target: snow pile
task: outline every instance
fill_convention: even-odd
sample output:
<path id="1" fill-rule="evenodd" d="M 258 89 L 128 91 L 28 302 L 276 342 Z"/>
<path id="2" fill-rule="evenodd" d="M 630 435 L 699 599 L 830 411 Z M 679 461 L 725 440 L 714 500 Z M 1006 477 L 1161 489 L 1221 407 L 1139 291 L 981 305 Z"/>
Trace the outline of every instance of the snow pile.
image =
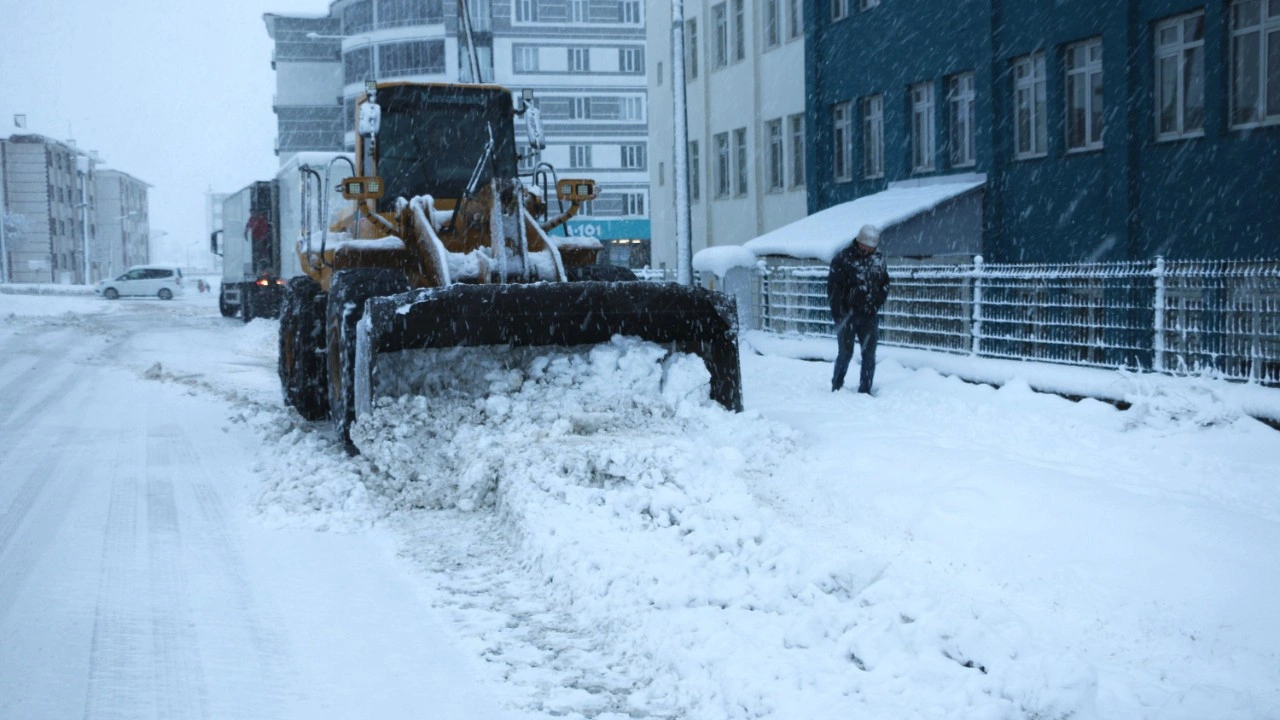
<path id="1" fill-rule="evenodd" d="M 1207 427 L 1232 424 L 1246 415 L 1238 404 L 1231 402 L 1215 389 L 1215 383 L 1206 377 L 1187 378 L 1181 383 L 1158 382 L 1160 376 L 1150 377 L 1122 371 L 1132 388 L 1123 399 L 1131 405 L 1126 416 L 1128 427 L 1148 427 L 1156 429 L 1176 429 L 1183 426 Z"/>
<path id="2" fill-rule="evenodd" d="M 402 511 L 423 508 L 495 513 L 499 537 L 565 615 L 605 636 L 611 658 L 648 682 L 628 688 L 625 711 L 717 718 L 780 716 L 832 717 L 861 712 L 900 717 L 925 707 L 948 707 L 955 717 L 1090 717 L 1096 686 L 1093 669 L 1068 653 L 1042 651 L 1030 629 L 1005 609 L 949 599 L 883 560 L 852 556 L 793 537 L 794 527 L 752 495 L 752 481 L 802 461 L 792 431 L 751 413 L 729 414 L 707 398 L 708 375 L 700 360 L 639 341 L 616 337 L 612 343 L 583 351 L 457 349 L 413 354 L 414 371 L 432 379 L 424 394 L 384 400 L 352 430 L 363 457 L 382 472 L 361 477 L 371 504 Z"/>

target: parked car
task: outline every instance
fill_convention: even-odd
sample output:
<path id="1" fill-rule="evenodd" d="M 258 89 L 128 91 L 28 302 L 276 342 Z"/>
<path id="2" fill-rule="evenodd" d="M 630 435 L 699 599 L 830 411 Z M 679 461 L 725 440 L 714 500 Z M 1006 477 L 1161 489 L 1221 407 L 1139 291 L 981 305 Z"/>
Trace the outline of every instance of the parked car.
<path id="1" fill-rule="evenodd" d="M 163 300 L 169 300 L 183 292 L 183 276 L 180 268 L 172 266 L 157 266 L 133 266 L 116 278 L 99 281 L 94 292 L 110 300 L 125 296 L 156 296 Z"/>

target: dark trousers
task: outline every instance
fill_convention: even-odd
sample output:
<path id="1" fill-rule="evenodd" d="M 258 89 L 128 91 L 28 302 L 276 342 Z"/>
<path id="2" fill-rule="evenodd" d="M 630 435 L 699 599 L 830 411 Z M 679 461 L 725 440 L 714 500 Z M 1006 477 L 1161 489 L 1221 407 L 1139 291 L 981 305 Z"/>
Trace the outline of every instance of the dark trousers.
<path id="1" fill-rule="evenodd" d="M 843 387 L 844 379 L 853 354 L 855 339 L 861 346 L 861 366 L 858 393 L 871 393 L 875 367 L 875 355 L 878 336 L 878 313 L 869 315 L 855 314 L 851 315 L 836 323 L 838 353 L 835 363 L 832 383 L 833 391 Z"/>

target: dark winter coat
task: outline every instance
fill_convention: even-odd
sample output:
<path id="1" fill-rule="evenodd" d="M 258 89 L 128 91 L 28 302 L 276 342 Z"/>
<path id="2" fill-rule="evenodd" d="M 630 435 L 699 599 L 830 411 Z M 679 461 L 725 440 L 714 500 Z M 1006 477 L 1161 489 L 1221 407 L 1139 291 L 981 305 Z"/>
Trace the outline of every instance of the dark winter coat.
<path id="1" fill-rule="evenodd" d="M 890 280 L 884 258 L 877 251 L 864 256 L 855 242 L 838 253 L 831 263 L 827 284 L 827 292 L 833 318 L 837 323 L 853 314 L 873 315 L 881 309 L 887 297 Z"/>

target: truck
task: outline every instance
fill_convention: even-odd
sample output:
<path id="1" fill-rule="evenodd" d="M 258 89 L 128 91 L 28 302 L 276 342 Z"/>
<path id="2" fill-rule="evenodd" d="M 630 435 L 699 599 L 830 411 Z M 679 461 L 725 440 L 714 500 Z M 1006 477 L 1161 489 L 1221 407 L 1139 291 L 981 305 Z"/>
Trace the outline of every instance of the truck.
<path id="1" fill-rule="evenodd" d="M 280 224 L 280 196 L 278 180 L 255 181 L 226 197 L 223 202 L 223 229 L 214 232 L 211 238 L 211 251 L 224 259 L 219 302 L 220 313 L 225 317 L 240 316 L 246 323 L 255 317 L 279 317 L 285 281 L 281 265 Z"/>

